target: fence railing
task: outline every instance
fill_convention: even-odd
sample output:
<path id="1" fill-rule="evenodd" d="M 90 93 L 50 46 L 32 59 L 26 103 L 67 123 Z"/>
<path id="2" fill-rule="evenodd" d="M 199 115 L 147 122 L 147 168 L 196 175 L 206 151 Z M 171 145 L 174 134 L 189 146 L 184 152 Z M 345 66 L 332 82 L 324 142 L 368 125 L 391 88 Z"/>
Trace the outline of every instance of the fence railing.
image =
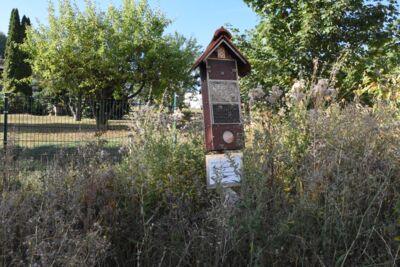
<path id="1" fill-rule="evenodd" d="M 3 94 L 0 98 L 0 129 L 3 142 L 3 149 L 7 146 L 12 146 L 15 148 L 28 150 L 46 147 L 54 148 L 63 147 L 72 147 L 83 142 L 92 141 L 98 139 L 104 140 L 111 145 L 119 145 L 124 143 L 127 139 L 129 132 L 129 112 L 133 109 L 140 109 L 140 103 L 133 103 L 126 100 L 106 99 L 97 99 L 69 98 L 59 99 L 39 97 L 16 97 Z"/>

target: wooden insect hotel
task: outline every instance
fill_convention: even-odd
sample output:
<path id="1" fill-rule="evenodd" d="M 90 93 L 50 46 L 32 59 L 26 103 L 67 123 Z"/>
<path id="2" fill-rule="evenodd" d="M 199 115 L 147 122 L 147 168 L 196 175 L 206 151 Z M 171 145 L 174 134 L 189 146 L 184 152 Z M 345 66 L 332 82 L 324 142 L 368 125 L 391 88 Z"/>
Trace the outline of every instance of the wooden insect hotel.
<path id="1" fill-rule="evenodd" d="M 241 114 L 241 107 L 239 83 L 239 77 L 243 77 L 249 73 L 251 68 L 248 61 L 231 41 L 232 36 L 229 31 L 222 27 L 216 31 L 212 40 L 203 54 L 198 59 L 193 66 L 193 69 L 200 68 L 200 73 L 204 120 L 205 140 L 205 145 L 207 152 L 231 150 L 241 150 L 244 146 L 244 132 Z"/>

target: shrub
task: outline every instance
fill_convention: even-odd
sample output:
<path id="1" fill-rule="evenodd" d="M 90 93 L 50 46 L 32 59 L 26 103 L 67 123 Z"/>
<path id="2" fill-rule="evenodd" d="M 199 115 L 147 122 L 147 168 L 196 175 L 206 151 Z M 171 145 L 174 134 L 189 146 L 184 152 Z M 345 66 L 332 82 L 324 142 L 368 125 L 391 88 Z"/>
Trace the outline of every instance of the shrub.
<path id="1" fill-rule="evenodd" d="M 247 146 L 244 152 L 244 176 L 236 205 L 229 204 L 226 197 L 227 191 L 220 188 L 210 191 L 205 188 L 205 165 L 201 133 L 196 122 L 176 120 L 178 131 L 172 126 L 174 118 L 154 110 L 144 109 L 133 117 L 131 142 L 122 152 L 128 154 L 121 163 L 112 162 L 101 144 L 89 144 L 80 148 L 74 156 L 60 155 L 44 168 L 35 170 L 13 169 L 5 171 L 7 183 L 3 188 L 0 205 L 0 254 L 3 265 L 155 266 L 335 266 L 394 265 L 398 264 L 400 203 L 400 137 L 399 110 L 388 106 L 380 106 L 373 109 L 354 105 L 343 108 L 335 105 L 319 110 L 307 110 L 298 104 L 286 114 L 276 114 L 266 111 L 253 112 L 247 127 Z"/>
<path id="2" fill-rule="evenodd" d="M 343 108 L 333 105 L 325 110 L 298 110 L 289 113 L 287 117 L 265 113 L 257 118 L 263 126 L 253 130 L 256 137 L 252 147 L 247 150 L 247 179 L 242 186 L 243 206 L 236 218 L 236 227 L 242 230 L 237 235 L 249 257 L 243 263 L 250 261 L 257 265 L 289 266 L 293 265 L 314 266 L 341 266 L 394 265 L 398 262 L 399 243 L 395 241 L 397 233 L 396 226 L 395 205 L 399 198 L 400 170 L 400 137 L 399 110 L 383 106 L 371 109 L 354 105 Z"/>

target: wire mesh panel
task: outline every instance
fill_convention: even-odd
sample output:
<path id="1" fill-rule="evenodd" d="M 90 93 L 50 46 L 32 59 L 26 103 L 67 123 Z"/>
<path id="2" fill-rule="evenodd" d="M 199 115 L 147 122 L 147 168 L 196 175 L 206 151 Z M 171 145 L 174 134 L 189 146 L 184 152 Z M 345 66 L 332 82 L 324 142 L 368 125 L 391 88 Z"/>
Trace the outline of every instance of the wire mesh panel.
<path id="1" fill-rule="evenodd" d="M 18 148 L 27 149 L 34 149 L 46 147 L 54 149 L 60 147 L 73 147 L 78 145 L 83 142 L 92 141 L 99 139 L 104 140 L 111 146 L 117 146 L 121 145 L 125 142 L 128 135 L 129 127 L 129 120 L 128 116 L 130 107 L 128 101 L 111 99 L 98 100 L 92 99 L 59 99 L 27 97 L 9 97 L 8 132 L 9 143 Z M 4 119 L 1 115 L 0 126 L 3 132 Z M 0 106 L 4 109 L 4 104 Z"/>

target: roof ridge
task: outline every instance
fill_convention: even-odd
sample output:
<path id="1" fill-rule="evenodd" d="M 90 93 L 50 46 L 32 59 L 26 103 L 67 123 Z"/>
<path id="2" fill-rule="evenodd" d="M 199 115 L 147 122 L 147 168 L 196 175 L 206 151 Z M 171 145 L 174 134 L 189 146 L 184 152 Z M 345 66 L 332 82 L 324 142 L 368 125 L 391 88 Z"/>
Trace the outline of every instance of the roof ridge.
<path id="1" fill-rule="evenodd" d="M 228 38 L 227 39 L 231 40 L 232 38 L 232 34 L 226 29 L 222 26 L 220 28 L 215 31 L 212 41 L 213 41 L 217 40 L 220 36 L 224 36 Z"/>

